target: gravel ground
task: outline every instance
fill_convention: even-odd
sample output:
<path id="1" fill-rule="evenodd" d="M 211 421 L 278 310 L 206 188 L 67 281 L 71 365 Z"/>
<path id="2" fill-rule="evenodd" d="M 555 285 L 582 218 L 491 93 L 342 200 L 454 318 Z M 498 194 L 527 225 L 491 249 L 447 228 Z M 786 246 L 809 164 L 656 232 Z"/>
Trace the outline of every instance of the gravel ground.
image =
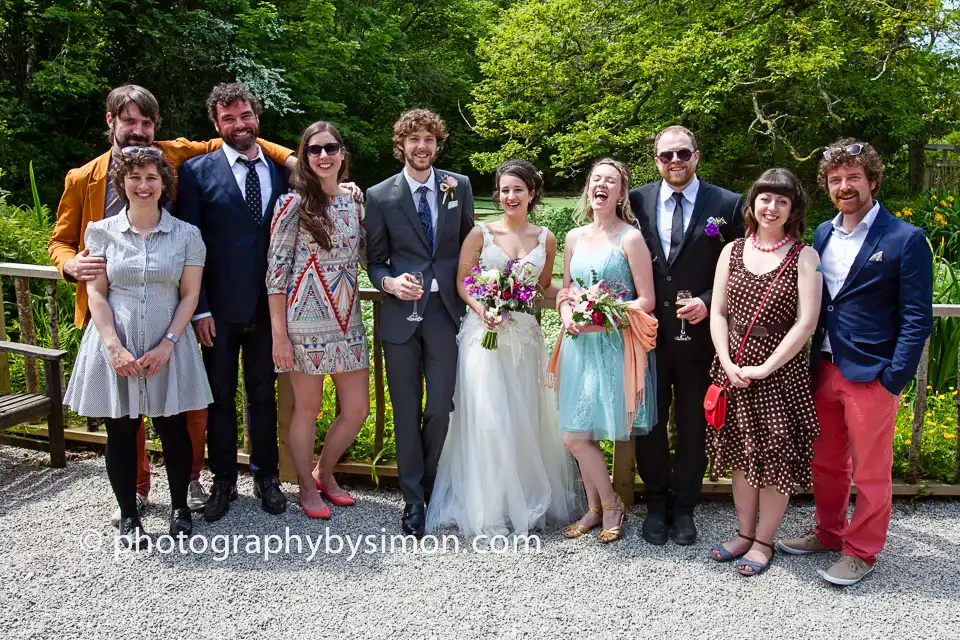
<path id="1" fill-rule="evenodd" d="M 584 638 L 841 638 L 960 639 L 960 501 L 897 502 L 888 545 L 875 572 L 857 586 L 841 590 L 826 583 L 816 575 L 832 558 L 777 556 L 770 571 L 756 578 L 743 578 L 709 559 L 709 546 L 735 529 L 732 502 L 723 499 L 702 504 L 696 512 L 702 540 L 692 547 L 651 547 L 638 538 L 643 506 L 629 510 L 624 540 L 609 546 L 598 545 L 591 536 L 568 542 L 555 532 L 542 536 L 540 553 L 477 554 L 463 541 L 462 553 L 363 553 L 326 553 L 324 541 L 311 560 L 306 536 L 371 534 L 375 545 L 397 532 L 401 501 L 398 491 L 355 489 L 358 507 L 337 509 L 330 523 L 309 521 L 295 504 L 282 517 L 262 513 L 253 497 L 250 476 L 241 476 L 240 497 L 223 520 L 209 525 L 197 517 L 194 530 L 222 550 L 226 535 L 238 535 L 238 553 L 125 553 L 115 558 L 108 519 L 114 505 L 102 457 L 72 456 L 65 470 L 48 469 L 45 454 L 0 446 L 0 576 L 0 624 L 6 638 L 79 638 L 112 636 L 129 630 L 139 637 L 247 638 L 257 636 L 309 638 L 569 637 Z M 162 533 L 167 526 L 168 500 L 163 468 L 154 470 L 154 486 L 144 520 L 147 531 Z M 782 532 L 801 532 L 812 522 L 813 504 L 803 500 L 790 508 Z M 263 545 L 282 546 L 286 527 L 303 538 L 304 552 L 279 553 L 264 560 Z M 244 553 L 251 543 L 273 534 L 281 537 L 261 542 L 261 553 Z M 295 486 L 284 485 L 288 498 L 295 499 Z"/>

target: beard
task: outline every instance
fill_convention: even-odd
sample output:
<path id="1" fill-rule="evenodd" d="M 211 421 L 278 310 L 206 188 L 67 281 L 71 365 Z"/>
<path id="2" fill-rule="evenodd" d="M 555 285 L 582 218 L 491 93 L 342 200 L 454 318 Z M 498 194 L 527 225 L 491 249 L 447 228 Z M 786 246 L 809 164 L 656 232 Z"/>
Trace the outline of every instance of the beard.
<path id="1" fill-rule="evenodd" d="M 259 131 L 258 127 L 248 127 L 250 128 L 232 132 L 228 135 L 222 135 L 223 140 L 233 148 L 239 152 L 244 153 L 248 152 L 254 146 L 259 135 Z M 251 134 L 240 139 L 236 138 L 238 134 L 243 134 L 247 133 Z"/>
<path id="2" fill-rule="evenodd" d="M 680 171 L 671 171 L 669 166 L 665 168 L 661 175 L 668 184 L 672 186 L 679 187 L 685 186 L 691 182 L 695 173 L 695 167 L 688 165 L 683 165 Z"/>
<path id="3" fill-rule="evenodd" d="M 414 154 L 405 152 L 404 153 L 405 162 L 414 169 L 418 171 L 424 171 L 428 169 L 437 158 L 437 153 L 435 152 L 430 155 L 427 159 L 417 158 Z"/>
<path id="4" fill-rule="evenodd" d="M 864 198 L 860 192 L 852 193 L 839 193 L 832 199 L 839 212 L 846 215 L 855 214 L 861 211 L 865 206 Z M 847 200 L 841 200 L 841 198 L 849 195 L 855 195 L 855 198 Z"/>
<path id="5" fill-rule="evenodd" d="M 122 137 L 114 137 L 115 144 L 121 148 L 124 148 L 132 146 L 141 147 L 146 147 L 151 145 L 153 141 L 145 136 L 134 134 L 129 134 Z"/>

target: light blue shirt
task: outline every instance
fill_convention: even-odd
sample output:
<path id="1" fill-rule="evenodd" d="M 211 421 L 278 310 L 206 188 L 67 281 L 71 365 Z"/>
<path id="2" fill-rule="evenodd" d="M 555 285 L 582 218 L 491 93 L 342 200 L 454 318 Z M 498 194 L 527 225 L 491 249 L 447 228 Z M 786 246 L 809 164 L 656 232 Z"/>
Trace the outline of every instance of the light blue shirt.
<path id="1" fill-rule="evenodd" d="M 403 174 L 410 189 L 413 201 L 414 211 L 418 211 L 420 205 L 421 195 L 416 192 L 423 185 L 427 188 L 426 196 L 428 205 L 430 209 L 432 226 L 434 233 L 433 241 L 435 246 L 438 217 L 438 209 L 435 170 L 431 167 L 429 176 L 426 183 L 421 183 L 409 175 L 404 168 Z M 437 292 L 439 289 L 437 281 L 435 279 L 431 281 L 430 292 Z"/>
<path id="2" fill-rule="evenodd" d="M 657 210 L 657 226 L 664 255 L 670 256 L 670 245 L 673 222 L 673 215 L 675 207 L 673 196 L 676 191 L 663 179 L 660 189 Z M 681 191 L 683 195 L 682 204 L 682 217 L 684 233 L 686 232 L 691 219 L 700 185 L 699 178 L 695 176 L 693 180 Z"/>

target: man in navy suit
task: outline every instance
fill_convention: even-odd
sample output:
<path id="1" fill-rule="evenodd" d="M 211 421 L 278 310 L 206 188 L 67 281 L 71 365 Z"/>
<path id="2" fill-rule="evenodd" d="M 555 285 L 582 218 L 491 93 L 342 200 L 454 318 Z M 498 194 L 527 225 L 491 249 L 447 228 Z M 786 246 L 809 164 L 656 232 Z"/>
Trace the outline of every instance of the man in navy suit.
<path id="1" fill-rule="evenodd" d="M 892 505 L 893 436 L 900 394 L 916 373 L 926 339 L 932 331 L 932 255 L 924 231 L 894 216 L 874 198 L 882 179 L 883 165 L 874 147 L 851 138 L 839 141 L 824 152 L 819 168 L 819 179 L 840 213 L 816 229 L 814 245 L 821 257 L 825 285 L 819 323 L 810 348 L 814 380 L 814 399 L 822 433 L 814 443 L 813 484 L 816 507 L 816 528 L 805 536 L 779 541 L 779 549 L 799 555 L 830 551 L 842 551 L 843 557 L 820 575 L 835 585 L 853 585 L 869 573 L 885 543 Z M 859 491 L 852 520 L 846 520 L 852 479 Z"/>
<path id="2" fill-rule="evenodd" d="M 280 489 L 278 475 L 277 410 L 271 333 L 265 279 L 272 212 L 277 198 L 289 189 L 283 168 L 265 157 L 256 140 L 259 130 L 260 101 L 241 83 L 216 85 L 207 101 L 208 115 L 224 141 L 222 149 L 188 160 L 180 170 L 177 216 L 199 227 L 208 251 L 202 289 L 193 322 L 202 350 L 214 401 L 209 407 L 208 434 L 209 465 L 215 481 L 203 514 L 207 521 L 218 520 L 227 512 L 230 502 L 237 497 L 237 424 L 236 397 L 240 356 L 242 351 L 251 454 L 250 465 L 255 481 L 254 491 L 265 511 L 278 515 L 286 509 L 286 498 Z"/>

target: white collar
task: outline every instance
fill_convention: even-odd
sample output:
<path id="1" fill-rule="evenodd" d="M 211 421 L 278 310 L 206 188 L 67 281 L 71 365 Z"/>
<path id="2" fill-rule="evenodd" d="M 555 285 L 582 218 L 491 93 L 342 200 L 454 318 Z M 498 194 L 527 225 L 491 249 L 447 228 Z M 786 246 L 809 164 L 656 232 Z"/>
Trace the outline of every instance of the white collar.
<path id="1" fill-rule="evenodd" d="M 855 228 L 848 233 L 843 227 L 843 213 L 838 213 L 832 220 L 832 225 L 835 230 L 846 235 L 851 235 L 861 229 L 868 231 L 877 217 L 879 212 L 880 205 L 879 201 L 874 201 L 873 206 Z"/>
<path id="2" fill-rule="evenodd" d="M 235 165 L 238 159 L 242 157 L 246 158 L 246 156 L 235 149 L 225 142 L 222 148 L 231 168 Z M 255 143 L 257 155 L 250 159 L 260 158 L 266 167 L 266 159 L 264 158 L 262 150 L 259 145 Z"/>
<path id="3" fill-rule="evenodd" d="M 695 203 L 697 195 L 699 190 L 700 184 L 699 178 L 695 175 L 693 180 L 681 191 L 685 199 L 691 203 Z M 676 191 L 664 180 L 662 180 L 659 195 L 660 201 L 665 204 L 671 199 Z"/>
<path id="4" fill-rule="evenodd" d="M 157 225 L 153 231 L 168 233 L 172 230 L 172 221 L 171 214 L 164 208 L 160 208 L 160 218 Z M 133 230 L 127 215 L 127 208 L 125 205 L 115 217 L 117 219 L 118 229 L 122 234 Z"/>
<path id="5" fill-rule="evenodd" d="M 426 186 L 429 192 L 433 192 L 436 187 L 436 181 L 434 169 L 431 165 L 430 174 L 426 183 L 422 183 L 411 177 L 406 171 L 405 167 L 402 172 L 407 182 L 411 192 L 411 194 L 415 194 L 418 188 L 422 186 Z"/>

